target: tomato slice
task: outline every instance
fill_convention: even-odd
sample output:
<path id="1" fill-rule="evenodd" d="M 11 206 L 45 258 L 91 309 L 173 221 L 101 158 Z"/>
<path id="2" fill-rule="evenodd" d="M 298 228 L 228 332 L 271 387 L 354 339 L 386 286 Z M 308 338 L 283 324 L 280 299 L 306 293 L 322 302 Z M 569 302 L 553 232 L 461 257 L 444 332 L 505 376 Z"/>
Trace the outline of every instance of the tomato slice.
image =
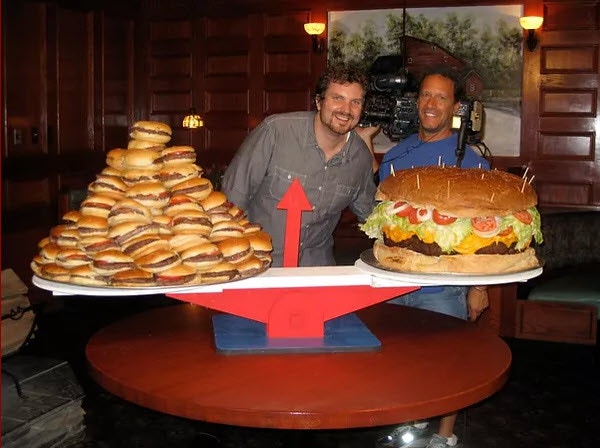
<path id="1" fill-rule="evenodd" d="M 510 235 L 513 231 L 513 227 L 512 226 L 508 226 L 506 229 L 498 233 L 499 236 L 506 236 Z"/>
<path id="2" fill-rule="evenodd" d="M 524 224 L 527 225 L 531 224 L 531 223 L 533 219 L 531 215 L 528 211 L 524 210 L 523 211 L 519 211 L 514 213 L 515 218 L 517 219 Z"/>
<path id="3" fill-rule="evenodd" d="M 435 208 L 432 213 L 432 218 L 435 223 L 439 225 L 447 225 L 451 224 L 456 221 L 457 218 L 439 213 Z"/>
<path id="4" fill-rule="evenodd" d="M 486 217 L 477 217 L 471 219 L 471 223 L 473 227 L 474 233 L 479 236 L 485 238 L 489 238 L 494 236 L 498 234 L 499 232 L 501 220 L 497 217 L 491 216 Z"/>
<path id="5" fill-rule="evenodd" d="M 408 214 L 408 219 L 411 224 L 419 224 L 420 221 L 418 216 L 417 213 L 417 209 L 413 208 L 412 209 L 409 215 Z"/>
<path id="6" fill-rule="evenodd" d="M 411 205 L 406 202 L 401 201 L 399 202 L 394 203 L 393 207 L 390 213 L 392 213 L 399 217 L 405 217 L 409 216 L 414 209 Z"/>

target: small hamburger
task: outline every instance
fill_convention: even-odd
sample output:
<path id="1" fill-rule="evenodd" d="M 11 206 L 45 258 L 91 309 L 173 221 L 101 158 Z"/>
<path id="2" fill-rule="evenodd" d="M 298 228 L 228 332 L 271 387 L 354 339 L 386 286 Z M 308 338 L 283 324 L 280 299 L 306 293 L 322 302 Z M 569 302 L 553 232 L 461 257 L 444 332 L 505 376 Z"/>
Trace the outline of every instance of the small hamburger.
<path id="1" fill-rule="evenodd" d="M 154 121 L 139 121 L 134 123 L 130 130 L 130 136 L 132 139 L 141 140 L 163 144 L 168 143 L 171 139 L 172 130 L 170 126 L 165 123 Z"/>
<path id="2" fill-rule="evenodd" d="M 199 201 L 205 199 L 213 190 L 212 183 L 207 178 L 198 177 L 177 184 L 171 187 L 171 192 L 173 195 L 180 194 L 189 196 Z"/>
<path id="3" fill-rule="evenodd" d="M 531 243 L 541 243 L 540 216 L 536 208 L 537 195 L 527 180 L 502 171 L 433 166 L 399 171 L 382 181 L 375 196 L 380 202 L 361 228 L 369 237 L 376 238 L 373 249 L 374 256 L 382 265 L 393 270 L 419 272 L 502 273 L 527 269 L 540 265 Z"/>
<path id="4" fill-rule="evenodd" d="M 160 286 L 172 286 L 198 283 L 198 274 L 193 267 L 181 264 L 167 269 L 155 274 L 156 283 Z"/>
<path id="5" fill-rule="evenodd" d="M 182 164 L 187 163 L 194 164 L 196 160 L 196 153 L 193 147 L 189 146 L 171 146 L 163 149 L 160 153 L 160 157 L 159 162 L 165 165 L 178 164 Z"/>

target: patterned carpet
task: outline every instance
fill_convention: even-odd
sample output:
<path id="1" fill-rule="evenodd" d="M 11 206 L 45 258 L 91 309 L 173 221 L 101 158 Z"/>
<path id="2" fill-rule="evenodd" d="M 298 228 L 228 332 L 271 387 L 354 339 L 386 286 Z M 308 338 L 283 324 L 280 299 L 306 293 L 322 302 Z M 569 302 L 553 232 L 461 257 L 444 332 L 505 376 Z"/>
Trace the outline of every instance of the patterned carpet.
<path id="1" fill-rule="evenodd" d="M 262 430 L 208 424 L 161 414 L 121 400 L 104 391 L 87 377 L 83 356 L 85 341 L 98 329 L 117 318 L 138 312 L 151 306 L 162 306 L 171 304 L 169 299 L 155 297 L 120 300 L 99 300 L 74 297 L 65 299 L 46 309 L 40 321 L 40 331 L 27 349 L 32 354 L 38 353 L 68 359 L 86 392 L 83 403 L 86 431 L 58 448 L 150 448 L 179 447 L 268 448 L 281 447 L 374 448 L 376 439 L 390 428 L 311 432 Z M 600 446 L 600 351 L 595 347 L 517 340 L 508 340 L 513 356 L 513 364 L 508 384 L 492 397 L 460 413 L 456 429 L 460 448 L 595 448 Z"/>

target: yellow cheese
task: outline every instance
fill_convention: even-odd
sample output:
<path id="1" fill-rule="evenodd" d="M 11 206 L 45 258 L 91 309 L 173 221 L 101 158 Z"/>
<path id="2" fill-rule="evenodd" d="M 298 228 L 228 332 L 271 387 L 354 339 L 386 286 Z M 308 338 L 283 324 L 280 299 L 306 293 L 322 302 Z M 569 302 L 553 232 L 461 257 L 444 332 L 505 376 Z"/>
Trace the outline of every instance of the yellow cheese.
<path id="1" fill-rule="evenodd" d="M 491 238 L 483 238 L 475 234 L 471 234 L 462 240 L 454 249 L 461 254 L 473 254 L 479 249 L 494 243 L 504 243 L 508 247 L 517 242 L 517 236 L 512 232 L 505 236 L 498 235 Z"/>
<path id="2" fill-rule="evenodd" d="M 399 242 L 411 238 L 415 233 L 411 231 L 405 231 L 399 228 L 394 226 L 390 227 L 386 226 L 382 228 L 383 232 L 387 235 L 387 237 L 396 242 Z"/>

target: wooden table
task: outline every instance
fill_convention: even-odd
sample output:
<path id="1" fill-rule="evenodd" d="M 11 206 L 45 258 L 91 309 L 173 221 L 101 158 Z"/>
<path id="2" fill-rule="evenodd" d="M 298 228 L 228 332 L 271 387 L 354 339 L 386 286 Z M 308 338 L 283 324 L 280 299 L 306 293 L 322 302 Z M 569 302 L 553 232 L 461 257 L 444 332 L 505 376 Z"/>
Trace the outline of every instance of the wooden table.
<path id="1" fill-rule="evenodd" d="M 89 341 L 86 352 L 92 376 L 101 385 L 113 394 L 142 406 L 173 415 L 210 422 L 252 427 L 290 429 L 329 429 L 378 426 L 431 417 L 461 409 L 484 399 L 500 389 L 506 381 L 511 360 L 510 350 L 501 339 L 467 322 L 428 311 L 388 304 L 380 304 L 361 310 L 356 313 L 383 344 L 379 351 L 350 353 L 225 355 L 216 353 L 210 316 L 215 312 L 195 305 L 185 304 L 151 310 L 115 323 L 98 332 Z"/>

